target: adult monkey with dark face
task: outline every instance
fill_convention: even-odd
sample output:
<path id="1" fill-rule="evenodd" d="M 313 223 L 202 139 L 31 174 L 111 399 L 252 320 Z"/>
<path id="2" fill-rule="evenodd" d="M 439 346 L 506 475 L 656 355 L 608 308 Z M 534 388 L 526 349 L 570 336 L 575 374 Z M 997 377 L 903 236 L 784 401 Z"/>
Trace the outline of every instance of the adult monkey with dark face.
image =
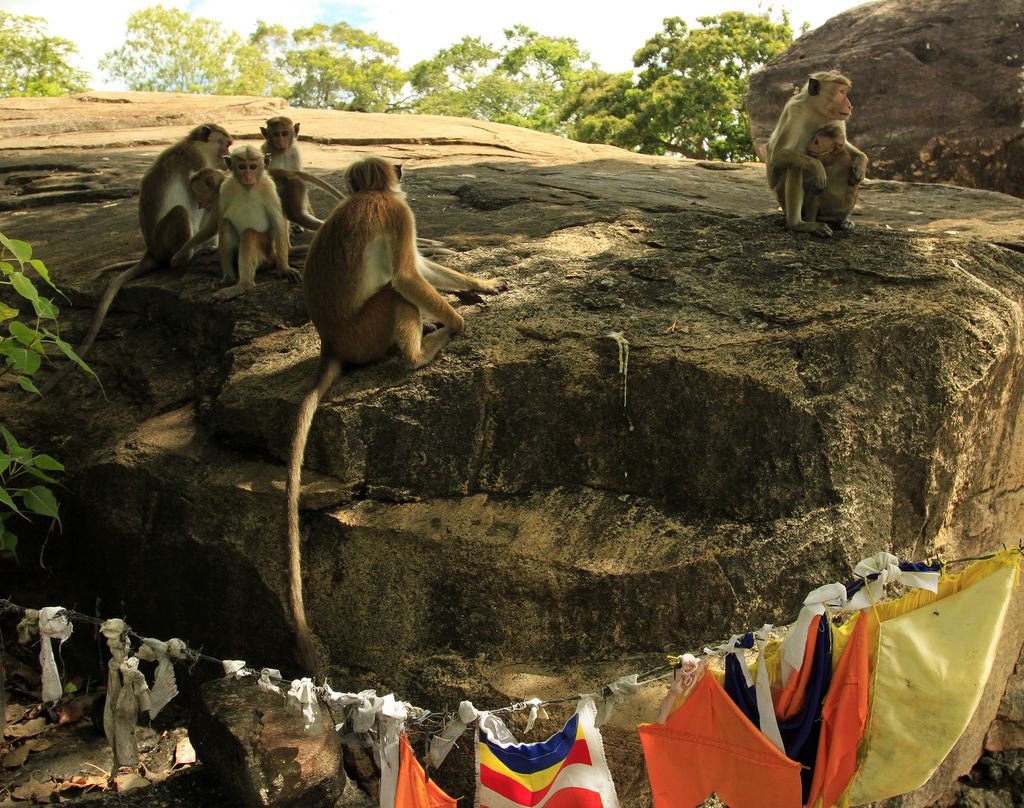
<path id="1" fill-rule="evenodd" d="M 451 337 L 464 329 L 463 319 L 421 273 L 418 267 L 415 218 L 399 187 L 399 173 L 393 165 L 376 157 L 354 163 L 345 172 L 352 194 L 336 207 L 314 238 L 307 257 L 303 283 L 306 308 L 322 342 L 317 379 L 300 404 L 290 456 L 286 486 L 289 560 L 289 595 L 302 664 L 313 673 L 320 669 L 320 659 L 304 611 L 299 516 L 301 470 L 307 439 L 319 402 L 342 372 L 343 363 L 367 363 L 381 359 L 395 347 L 409 369 L 421 368 L 432 360 Z M 431 280 L 446 286 L 469 277 L 448 269 L 448 276 Z M 423 314 L 443 327 L 423 336 Z"/>
<path id="2" fill-rule="evenodd" d="M 142 177 L 139 196 L 139 221 L 145 246 L 144 256 L 111 281 L 100 300 L 89 330 L 75 352 L 83 359 L 93 344 L 111 304 L 122 287 L 130 281 L 168 265 L 175 254 L 190 238 L 201 223 L 202 213 L 189 188 L 190 175 L 201 169 L 221 167 L 232 143 L 231 137 L 223 127 L 210 123 L 195 127 L 188 135 L 163 151 Z M 45 393 L 53 388 L 74 365 L 69 363 L 48 380 L 41 390 Z"/>
<path id="3" fill-rule="evenodd" d="M 827 124 L 834 124 L 840 127 L 845 142 L 845 123 L 853 111 L 848 95 L 853 82 L 835 70 L 812 74 L 805 85 L 788 101 L 768 142 L 766 167 L 769 183 L 783 209 L 788 229 L 828 237 L 832 235 L 832 229 L 824 222 L 808 222 L 803 219 L 805 196 L 808 191 L 822 192 L 829 182 L 822 161 L 806 153 L 815 132 Z M 857 184 L 864 179 L 868 157 L 846 141 L 844 147 L 850 155 L 852 175 Z"/>

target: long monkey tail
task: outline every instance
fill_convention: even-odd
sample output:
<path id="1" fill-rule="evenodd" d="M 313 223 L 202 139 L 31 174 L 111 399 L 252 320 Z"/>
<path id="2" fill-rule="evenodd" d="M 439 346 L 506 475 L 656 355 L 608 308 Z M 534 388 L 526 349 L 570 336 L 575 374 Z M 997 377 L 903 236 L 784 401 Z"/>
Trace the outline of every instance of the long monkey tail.
<path id="1" fill-rule="evenodd" d="M 75 350 L 80 359 L 84 359 L 91 348 L 113 301 L 121 289 L 128 282 L 158 269 L 162 265 L 147 253 L 129 268 L 115 277 L 108 285 L 96 309 L 91 326 L 85 337 Z M 44 395 L 53 389 L 76 365 L 69 361 L 48 380 L 39 390 Z"/>
<path id="2" fill-rule="evenodd" d="M 341 374 L 342 367 L 339 360 L 322 356 L 317 378 L 313 386 L 306 394 L 299 407 L 288 467 L 286 485 L 289 562 L 289 594 L 290 606 L 296 630 L 300 660 L 310 673 L 317 673 L 320 669 L 320 656 L 317 650 L 305 614 L 302 584 L 301 543 L 299 519 L 299 499 L 301 483 L 301 472 L 306 445 L 314 416 L 322 398 Z"/>

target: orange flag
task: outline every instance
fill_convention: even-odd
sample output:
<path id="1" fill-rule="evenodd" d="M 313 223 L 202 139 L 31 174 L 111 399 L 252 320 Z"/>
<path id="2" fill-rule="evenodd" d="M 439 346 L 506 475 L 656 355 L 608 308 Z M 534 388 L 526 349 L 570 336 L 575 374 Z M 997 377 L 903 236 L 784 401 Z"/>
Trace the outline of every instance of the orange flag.
<path id="1" fill-rule="evenodd" d="M 732 808 L 793 808 L 802 804 L 800 765 L 777 750 L 732 701 L 712 675 L 705 674 L 685 702 L 669 716 L 664 724 L 643 724 L 639 727 L 654 800 L 654 808 L 690 808 L 701 803 L 714 791 Z"/>
<path id="2" fill-rule="evenodd" d="M 823 703 L 821 733 L 808 805 L 813 807 L 820 795 L 822 808 L 829 808 L 838 802 L 857 769 L 857 751 L 864 734 L 868 712 L 869 667 L 868 662 L 868 615 L 862 611 L 857 617 L 853 632 L 833 675 L 831 687 Z"/>
<path id="3" fill-rule="evenodd" d="M 400 738 L 400 761 L 394 808 L 455 808 L 456 800 L 450 797 L 432 781 L 427 780 L 423 769 L 415 757 L 407 738 L 403 734 Z"/>

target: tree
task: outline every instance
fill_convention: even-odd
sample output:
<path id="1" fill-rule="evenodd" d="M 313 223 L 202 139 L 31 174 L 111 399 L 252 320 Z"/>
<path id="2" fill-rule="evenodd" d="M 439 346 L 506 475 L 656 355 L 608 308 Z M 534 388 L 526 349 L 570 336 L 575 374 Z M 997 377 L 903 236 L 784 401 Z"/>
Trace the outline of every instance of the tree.
<path id="1" fill-rule="evenodd" d="M 0 96 L 52 96 L 85 91 L 90 78 L 88 74 L 69 65 L 67 60 L 78 52 L 73 43 L 66 39 L 45 35 L 46 22 L 41 17 L 19 16 L 0 10 Z"/>
<path id="2" fill-rule="evenodd" d="M 120 49 L 108 52 L 99 64 L 113 78 L 123 80 L 131 90 L 197 93 L 228 93 L 236 87 L 239 77 L 234 65 L 236 53 L 245 45 L 237 34 L 226 32 L 218 22 L 201 18 L 193 19 L 187 12 L 158 5 L 132 13 L 127 20 L 125 43 Z M 245 55 L 251 63 L 251 51 Z"/>
<path id="3" fill-rule="evenodd" d="M 405 83 L 405 74 L 398 65 L 399 48 L 375 35 L 352 27 L 343 21 L 330 26 L 321 23 L 293 31 L 291 46 L 286 48 L 277 62 L 291 83 L 287 97 L 293 106 L 384 112 L 394 109 L 399 102 L 402 88 Z"/>
<path id="4" fill-rule="evenodd" d="M 574 39 L 541 35 L 525 26 L 517 25 L 504 31 L 506 42 L 498 49 L 478 38 L 468 37 L 414 66 L 408 75 L 415 97 L 413 107 L 418 113 L 457 115 L 522 126 L 543 131 L 565 133 L 560 110 L 597 69 L 586 52 L 581 50 Z"/>
<path id="5" fill-rule="evenodd" d="M 571 135 L 583 140 L 609 142 L 651 154 L 677 153 L 693 157 L 739 161 L 755 158 L 744 101 L 751 72 L 785 50 L 793 39 L 786 13 L 778 23 L 768 16 L 729 11 L 717 16 L 698 18 L 699 28 L 690 30 L 682 19 L 675 17 L 664 20 L 664 30 L 647 41 L 633 58 L 639 74 L 633 87 L 626 86 L 625 76 L 605 78 L 563 109 Z"/>

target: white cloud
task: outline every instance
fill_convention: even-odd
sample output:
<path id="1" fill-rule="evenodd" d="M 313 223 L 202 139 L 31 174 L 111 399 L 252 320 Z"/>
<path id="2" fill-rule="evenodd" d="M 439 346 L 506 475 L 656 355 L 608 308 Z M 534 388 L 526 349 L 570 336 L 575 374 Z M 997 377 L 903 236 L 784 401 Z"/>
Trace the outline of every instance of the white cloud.
<path id="1" fill-rule="evenodd" d="M 523 0 L 508 4 L 466 0 L 430 3 L 419 0 L 377 0 L 371 2 L 325 2 L 321 0 L 243 0 L 240 4 L 223 0 L 164 0 L 163 5 L 179 7 L 196 17 L 215 19 L 246 37 L 255 27 L 257 20 L 283 24 L 289 31 L 319 21 L 336 22 L 342 19 L 377 34 L 399 47 L 402 63 L 407 67 L 470 34 L 497 44 L 504 40 L 502 30 L 520 22 L 545 35 L 573 37 L 604 69 L 618 71 L 631 69 L 633 53 L 651 36 L 662 29 L 662 20 L 669 16 L 681 16 L 692 25 L 698 16 L 713 15 L 728 10 L 759 11 L 766 5 L 758 0 L 635 0 L 627 4 L 628 13 L 599 10 L 598 2 Z M 146 0 L 102 0 L 98 4 L 76 0 L 0 0 L 0 7 L 13 14 L 38 16 L 48 20 L 47 33 L 74 41 L 81 57 L 75 65 L 92 73 L 94 89 L 113 89 L 97 65 L 104 54 L 122 45 L 127 17 L 133 11 L 157 4 Z M 796 30 L 805 20 L 814 27 L 857 3 L 847 0 L 792 0 L 774 5 L 789 8 L 791 23 Z"/>

